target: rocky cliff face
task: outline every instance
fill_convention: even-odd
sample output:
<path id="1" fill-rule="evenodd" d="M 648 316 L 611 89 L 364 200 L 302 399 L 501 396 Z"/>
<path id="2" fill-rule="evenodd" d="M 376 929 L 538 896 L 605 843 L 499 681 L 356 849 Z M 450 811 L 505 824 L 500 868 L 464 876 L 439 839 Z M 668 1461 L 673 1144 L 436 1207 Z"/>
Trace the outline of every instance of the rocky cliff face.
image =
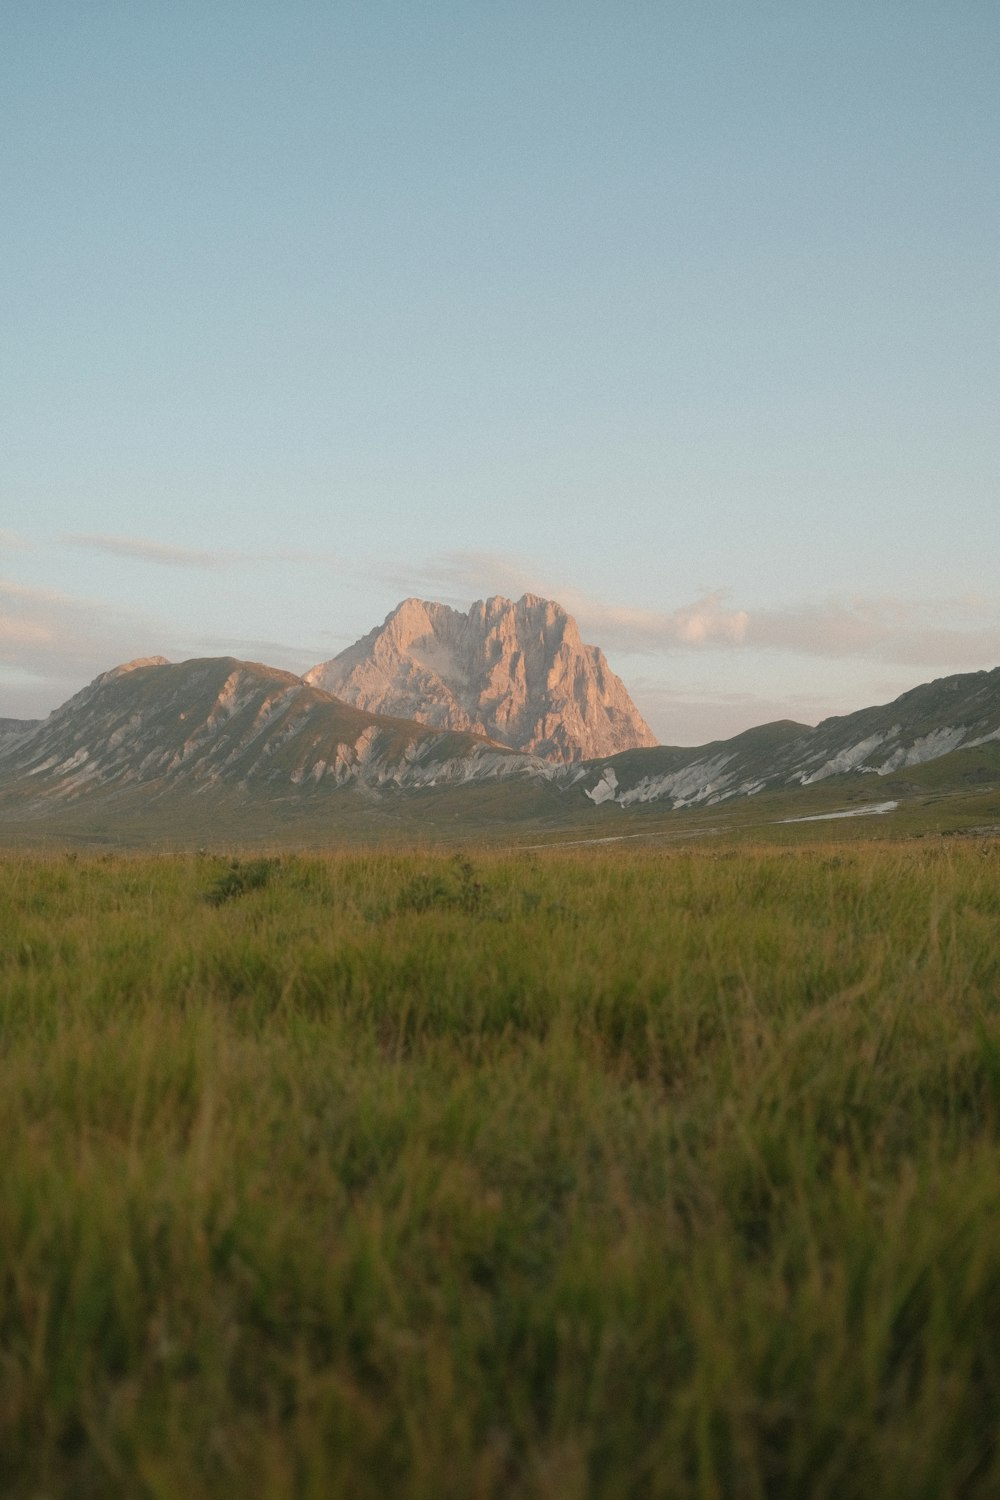
<path id="1" fill-rule="evenodd" d="M 409 718 L 434 727 L 471 732 L 554 761 L 570 763 L 658 743 L 600 649 L 582 643 L 576 623 L 558 603 L 527 594 L 515 602 L 498 596 L 475 603 L 467 613 L 412 597 L 396 607 L 383 624 L 336 657 L 311 669 L 305 680 L 366 711 Z"/>

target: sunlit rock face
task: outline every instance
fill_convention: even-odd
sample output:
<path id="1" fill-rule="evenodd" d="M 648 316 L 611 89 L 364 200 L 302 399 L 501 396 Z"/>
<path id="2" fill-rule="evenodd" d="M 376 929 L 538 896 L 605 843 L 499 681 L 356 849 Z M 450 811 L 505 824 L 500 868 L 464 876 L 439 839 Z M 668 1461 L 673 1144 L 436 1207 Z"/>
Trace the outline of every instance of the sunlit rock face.
<path id="1" fill-rule="evenodd" d="M 557 603 L 527 594 L 516 602 L 497 596 L 475 603 L 466 614 L 445 605 L 412 598 L 402 602 L 381 625 L 342 653 L 307 672 L 305 680 L 367 711 L 409 718 L 438 728 L 469 731 L 556 762 L 572 762 L 657 744 L 655 737 L 599 648 L 583 644 L 575 620 Z"/>

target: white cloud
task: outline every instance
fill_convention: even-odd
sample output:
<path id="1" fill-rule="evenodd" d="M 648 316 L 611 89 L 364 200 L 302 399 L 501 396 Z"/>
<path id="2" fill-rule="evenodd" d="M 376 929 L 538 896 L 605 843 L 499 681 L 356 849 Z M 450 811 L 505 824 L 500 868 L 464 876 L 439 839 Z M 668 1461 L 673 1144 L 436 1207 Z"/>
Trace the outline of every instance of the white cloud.
<path id="1" fill-rule="evenodd" d="M 585 636 L 596 636 L 598 644 L 627 651 L 666 650 L 686 647 L 739 646 L 745 640 L 749 619 L 748 612 L 727 608 L 723 590 L 709 593 L 691 603 L 669 611 L 653 611 L 604 604 L 568 589 L 560 601 L 577 619 Z"/>
<path id="2" fill-rule="evenodd" d="M 122 661 L 158 651 L 163 628 L 154 622 L 87 600 L 0 579 L 0 667 L 3 671 L 0 716 L 15 717 L 49 711 L 99 673 Z"/>
<path id="3" fill-rule="evenodd" d="M 62 539 L 72 546 L 116 557 L 123 557 L 173 567 L 215 569 L 240 559 L 241 554 L 230 552 L 215 552 L 174 546 L 140 538 L 91 534 L 69 534 Z"/>
<path id="4" fill-rule="evenodd" d="M 750 614 L 745 642 L 748 647 L 829 658 L 853 657 L 930 669 L 971 669 L 1000 662 L 1000 609 L 972 595 L 965 598 L 916 601 L 887 598 L 834 599 L 757 611 Z"/>
<path id="5" fill-rule="evenodd" d="M 219 570 L 242 564 L 269 563 L 285 563 L 333 568 L 341 566 L 340 560 L 332 554 L 319 550 L 276 548 L 268 550 L 243 550 L 233 549 L 205 550 L 173 545 L 145 538 L 116 535 L 72 533 L 64 535 L 61 541 L 70 546 L 118 558 L 123 558 L 169 567 Z"/>
<path id="6" fill-rule="evenodd" d="M 53 640 L 52 631 L 44 625 L 28 619 L 20 619 L 8 614 L 0 614 L 0 659 L 4 659 L 4 651 L 20 650 L 27 646 L 46 646 Z"/>
<path id="7" fill-rule="evenodd" d="M 188 635 L 162 620 L 113 608 L 94 601 L 0 579 L 0 717 L 33 717 L 50 711 L 102 672 L 125 661 L 150 654 L 177 658 L 229 654 L 300 673 L 328 655 L 320 646 L 299 647 L 272 640 Z"/>
<path id="8" fill-rule="evenodd" d="M 669 647 L 738 644 L 744 638 L 748 617 L 745 611 L 727 609 L 723 590 L 708 593 L 691 603 L 669 611 L 643 610 L 610 604 L 591 598 L 569 585 L 543 579 L 538 570 L 523 560 L 506 554 L 483 551 L 457 551 L 429 559 L 407 573 L 396 571 L 385 578 L 403 592 L 416 590 L 464 607 L 473 599 L 499 594 L 515 598 L 527 592 L 557 600 L 575 617 L 585 637 L 610 648 L 644 650 Z"/>
<path id="9" fill-rule="evenodd" d="M 391 580 L 404 592 L 416 589 L 464 606 L 473 598 L 502 593 L 515 597 L 527 591 L 556 599 L 576 617 L 584 638 L 610 651 L 629 653 L 670 653 L 722 649 L 746 652 L 778 652 L 830 660 L 854 658 L 931 670 L 968 670 L 1000 663 L 1000 604 L 975 593 L 950 598 L 911 600 L 890 596 L 816 599 L 754 608 L 736 606 L 726 589 L 713 590 L 688 603 L 665 610 L 640 609 L 595 599 L 557 580 L 544 578 L 531 564 L 506 554 L 486 552 L 453 552 L 430 559 L 405 575 L 397 573 Z"/>

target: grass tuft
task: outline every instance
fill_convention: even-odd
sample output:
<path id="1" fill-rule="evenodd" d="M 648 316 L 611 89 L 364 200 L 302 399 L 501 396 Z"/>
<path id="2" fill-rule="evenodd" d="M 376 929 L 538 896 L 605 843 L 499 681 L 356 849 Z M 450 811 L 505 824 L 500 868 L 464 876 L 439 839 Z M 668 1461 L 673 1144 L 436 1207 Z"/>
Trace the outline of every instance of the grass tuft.
<path id="1" fill-rule="evenodd" d="M 243 895 L 250 891 L 262 889 L 269 883 L 278 865 L 278 860 L 264 858 L 245 860 L 235 858 L 230 861 L 228 869 L 215 880 L 205 893 L 204 898 L 210 905 L 220 905 Z"/>

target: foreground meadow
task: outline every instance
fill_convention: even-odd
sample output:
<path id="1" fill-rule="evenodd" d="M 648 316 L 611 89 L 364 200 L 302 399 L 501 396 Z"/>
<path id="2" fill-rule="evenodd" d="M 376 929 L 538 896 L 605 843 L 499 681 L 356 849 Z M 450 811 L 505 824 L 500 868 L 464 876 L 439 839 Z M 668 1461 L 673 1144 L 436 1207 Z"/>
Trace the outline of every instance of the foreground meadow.
<path id="1" fill-rule="evenodd" d="M 482 855 L 283 856 L 277 859 L 8 857 L 0 863 L 0 1489 L 12 1497 L 547 1497 L 974 1497 L 1000 1493 L 1000 842 L 953 841 L 902 845 Z"/>

